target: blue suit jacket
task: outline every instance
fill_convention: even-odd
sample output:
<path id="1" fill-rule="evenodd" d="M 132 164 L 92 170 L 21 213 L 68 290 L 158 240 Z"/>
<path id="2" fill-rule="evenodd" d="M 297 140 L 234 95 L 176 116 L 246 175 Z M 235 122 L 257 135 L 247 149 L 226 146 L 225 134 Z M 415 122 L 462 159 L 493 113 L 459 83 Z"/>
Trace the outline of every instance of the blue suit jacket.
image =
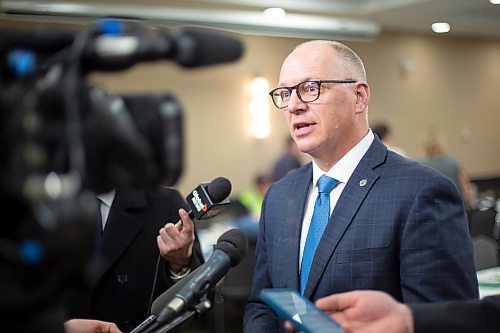
<path id="1" fill-rule="evenodd" d="M 374 289 L 388 292 L 397 299 L 404 302 L 426 302 L 478 298 L 478 289 L 471 244 L 463 202 L 456 186 L 447 178 L 430 168 L 404 158 L 386 148 L 376 137 L 373 143 L 352 174 L 341 195 L 318 246 L 305 290 L 305 297 L 314 300 L 335 293 L 359 289 Z M 264 288 L 292 288 L 299 291 L 299 251 L 302 219 L 304 215 L 306 198 L 312 179 L 312 165 L 309 163 L 274 184 L 267 193 L 261 214 L 260 229 L 256 252 L 256 265 L 251 295 L 245 310 L 244 332 L 277 332 L 282 330 L 282 324 L 271 310 L 259 299 L 259 291 Z"/>

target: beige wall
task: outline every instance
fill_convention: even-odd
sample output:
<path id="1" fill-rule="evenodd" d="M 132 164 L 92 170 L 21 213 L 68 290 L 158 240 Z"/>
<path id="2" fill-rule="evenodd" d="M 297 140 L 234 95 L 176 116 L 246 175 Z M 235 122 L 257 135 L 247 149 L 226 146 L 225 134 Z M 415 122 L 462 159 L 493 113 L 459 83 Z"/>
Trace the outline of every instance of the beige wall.
<path id="1" fill-rule="evenodd" d="M 435 128 L 446 137 L 447 150 L 459 160 L 474 177 L 500 176 L 500 131 L 498 127 L 500 123 L 499 85 L 500 77 L 500 42 L 470 39 L 458 39 L 428 36 L 387 34 L 378 39 L 374 44 L 351 44 L 366 61 L 366 65 L 372 90 L 372 97 L 369 114 L 371 122 L 379 120 L 386 120 L 392 125 L 397 143 L 406 149 L 410 157 L 419 158 L 423 156 L 417 139 L 430 128 Z M 413 63 L 413 72 L 404 72 L 402 64 L 406 59 Z"/>
<path id="2" fill-rule="evenodd" d="M 500 176 L 500 102 L 500 42 L 492 40 L 458 39 L 448 37 L 385 33 L 373 42 L 346 42 L 364 58 L 372 91 L 369 113 L 370 123 L 381 120 L 391 124 L 398 145 L 405 149 L 411 158 L 422 158 L 418 138 L 430 128 L 435 128 L 445 136 L 448 151 L 462 163 L 473 177 Z M 138 66 L 127 72 L 98 79 L 102 86 L 119 92 L 164 90 L 175 94 L 185 110 L 186 150 L 186 169 L 177 187 L 185 194 L 202 181 L 208 181 L 218 176 L 226 176 L 233 184 L 233 194 L 251 185 L 252 178 L 258 172 L 267 171 L 282 148 L 287 131 L 281 112 L 271 107 L 271 136 L 264 140 L 256 140 L 250 135 L 247 107 L 250 98 L 248 88 L 251 78 L 258 75 L 266 77 L 273 88 L 276 84 L 281 63 L 293 46 L 303 41 L 298 39 L 242 36 L 246 49 L 244 57 L 236 63 L 191 70 L 182 69 L 170 62 L 164 62 Z"/>
<path id="3" fill-rule="evenodd" d="M 346 42 L 364 59 L 372 92 L 369 114 L 370 122 L 385 120 L 391 125 L 398 145 L 405 149 L 410 158 L 422 158 L 418 138 L 430 128 L 435 128 L 446 137 L 447 150 L 461 162 L 473 177 L 500 177 L 500 87 L 500 41 L 440 36 L 384 33 L 372 42 Z M 104 88 L 116 92 L 146 92 L 165 91 L 173 94 L 183 107 L 185 116 L 185 170 L 178 184 L 179 189 L 184 195 L 202 181 L 209 181 L 218 176 L 224 176 L 232 181 L 233 195 L 250 186 L 256 173 L 268 170 L 281 150 L 288 132 L 281 112 L 271 106 L 271 136 L 263 141 L 251 137 L 247 108 L 250 98 L 248 86 L 252 78 L 258 75 L 266 77 L 272 88 L 276 85 L 281 63 L 292 48 L 303 40 L 298 39 L 246 36 L 240 36 L 246 48 L 243 59 L 235 63 L 188 70 L 180 68 L 171 62 L 163 61 L 151 64 L 141 64 L 125 72 L 94 75 L 92 80 Z"/>

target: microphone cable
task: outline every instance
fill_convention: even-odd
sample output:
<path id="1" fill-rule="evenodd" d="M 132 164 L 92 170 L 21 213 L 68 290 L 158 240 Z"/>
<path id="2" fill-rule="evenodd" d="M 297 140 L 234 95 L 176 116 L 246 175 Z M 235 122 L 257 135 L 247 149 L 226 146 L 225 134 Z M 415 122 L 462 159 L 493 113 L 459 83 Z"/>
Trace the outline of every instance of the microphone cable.
<path id="1" fill-rule="evenodd" d="M 152 286 L 150 296 L 148 303 L 147 310 L 145 317 L 147 317 L 151 315 L 151 309 L 153 301 L 154 295 L 154 289 L 155 291 L 158 276 L 160 263 L 161 257 L 161 253 L 158 254 L 158 259 L 157 259 L 154 277 Z"/>

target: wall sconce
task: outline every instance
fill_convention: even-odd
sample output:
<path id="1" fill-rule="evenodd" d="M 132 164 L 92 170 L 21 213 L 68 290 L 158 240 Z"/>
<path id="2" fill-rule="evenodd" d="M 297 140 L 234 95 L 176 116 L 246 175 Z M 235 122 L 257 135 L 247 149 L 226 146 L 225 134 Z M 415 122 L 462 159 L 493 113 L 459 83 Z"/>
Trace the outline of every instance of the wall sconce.
<path id="1" fill-rule="evenodd" d="M 265 78 L 261 77 L 256 77 L 251 81 L 250 88 L 251 99 L 248 110 L 251 118 L 250 128 L 254 137 L 258 139 L 264 139 L 268 137 L 270 133 L 270 123 L 269 114 L 270 110 L 268 98 L 269 84 Z"/>

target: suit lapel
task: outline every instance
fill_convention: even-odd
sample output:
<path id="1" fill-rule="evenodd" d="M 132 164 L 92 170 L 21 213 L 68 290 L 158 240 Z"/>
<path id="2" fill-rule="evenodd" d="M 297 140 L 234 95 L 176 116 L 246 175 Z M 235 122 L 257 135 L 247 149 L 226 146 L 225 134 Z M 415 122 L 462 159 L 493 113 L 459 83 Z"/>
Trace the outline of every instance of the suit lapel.
<path id="1" fill-rule="evenodd" d="M 98 272 L 98 279 L 107 271 L 120 256 L 132 241 L 143 225 L 144 220 L 139 219 L 134 215 L 130 213 L 129 209 L 142 209 L 146 207 L 146 202 L 144 192 L 140 190 L 129 190 L 123 191 L 117 190 L 116 195 L 111 208 L 102 237 L 102 253 L 103 262 Z"/>
<path id="2" fill-rule="evenodd" d="M 292 273 L 283 277 L 285 286 L 299 291 L 299 254 L 302 220 L 304 215 L 305 203 L 306 199 L 312 179 L 312 164 L 308 164 L 307 166 L 296 171 L 296 175 L 290 187 L 285 195 L 285 223 L 284 236 L 285 246 L 283 247 L 286 251 L 283 258 L 277 258 L 277 262 L 283 262 L 284 266 L 284 272 L 290 272 Z"/>
<path id="3" fill-rule="evenodd" d="M 379 176 L 373 169 L 385 161 L 387 150 L 381 143 L 378 138 L 375 137 L 374 141 L 358 165 L 348 181 L 333 211 L 328 224 L 317 248 L 304 294 L 306 297 L 310 297 L 313 293 L 324 272 L 329 261 L 343 235 L 353 220 L 356 213 Z"/>

